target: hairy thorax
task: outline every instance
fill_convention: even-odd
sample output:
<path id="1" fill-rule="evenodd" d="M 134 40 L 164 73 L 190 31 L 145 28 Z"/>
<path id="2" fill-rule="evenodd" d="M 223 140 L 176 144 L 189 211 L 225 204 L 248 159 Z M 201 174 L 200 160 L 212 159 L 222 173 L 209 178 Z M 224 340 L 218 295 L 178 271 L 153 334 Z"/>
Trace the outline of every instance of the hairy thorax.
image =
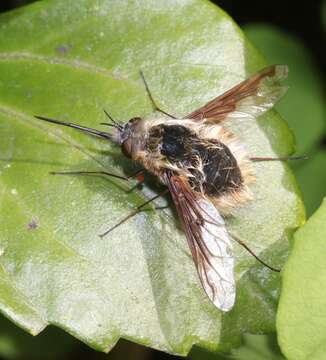
<path id="1" fill-rule="evenodd" d="M 159 177 L 164 184 L 164 172 L 167 168 L 187 180 L 193 190 L 210 198 L 223 213 L 228 213 L 236 205 L 249 199 L 250 195 L 247 185 L 253 180 L 250 163 L 244 151 L 232 135 L 219 125 L 210 125 L 189 120 L 168 120 L 147 120 L 142 129 L 144 136 L 143 149 L 136 154 L 135 159 L 142 163 L 145 168 Z"/>

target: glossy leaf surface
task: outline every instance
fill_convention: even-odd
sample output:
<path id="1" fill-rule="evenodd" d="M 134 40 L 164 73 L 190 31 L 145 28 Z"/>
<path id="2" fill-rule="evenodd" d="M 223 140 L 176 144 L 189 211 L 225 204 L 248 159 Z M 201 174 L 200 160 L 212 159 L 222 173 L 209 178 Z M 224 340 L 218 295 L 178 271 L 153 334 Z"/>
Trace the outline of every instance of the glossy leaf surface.
<path id="1" fill-rule="evenodd" d="M 199 0 L 122 2 L 118 1 L 40 1 L 0 17 L 0 156 L 0 227 L 0 309 L 6 316 L 34 335 L 51 323 L 67 331 L 96 349 L 108 351 L 120 337 L 176 354 L 186 354 L 194 343 L 210 349 L 228 349 L 239 342 L 243 332 L 273 331 L 280 281 L 280 276 L 261 266 L 243 249 L 235 245 L 237 288 L 236 306 L 230 313 L 223 315 L 207 299 L 201 287 L 173 206 L 167 196 L 155 205 L 169 205 L 165 210 L 145 211 L 118 228 L 105 239 L 99 239 L 98 234 L 106 230 L 152 194 L 160 191 L 155 181 L 149 178 L 143 191 L 126 192 L 129 187 L 118 180 L 96 177 L 50 176 L 49 171 L 102 169 L 127 175 L 139 168 L 121 155 L 120 150 L 105 142 L 68 129 L 42 123 L 33 118 L 34 114 L 72 121 L 91 127 L 98 127 L 105 119 L 102 109 L 107 109 L 113 117 L 123 122 L 134 116 L 150 115 L 152 110 L 139 74 L 141 68 L 158 103 L 168 111 L 181 117 L 264 66 L 264 61 L 235 24 L 223 11 L 208 2 Z M 257 181 L 253 188 L 255 200 L 235 212 L 226 222 L 263 260 L 280 267 L 287 256 L 289 235 L 303 221 L 304 213 L 293 176 L 285 164 L 275 162 L 255 164 Z M 293 138 L 286 125 L 275 112 L 271 111 L 256 122 L 229 124 L 250 153 L 256 156 L 286 155 L 293 151 Z"/>

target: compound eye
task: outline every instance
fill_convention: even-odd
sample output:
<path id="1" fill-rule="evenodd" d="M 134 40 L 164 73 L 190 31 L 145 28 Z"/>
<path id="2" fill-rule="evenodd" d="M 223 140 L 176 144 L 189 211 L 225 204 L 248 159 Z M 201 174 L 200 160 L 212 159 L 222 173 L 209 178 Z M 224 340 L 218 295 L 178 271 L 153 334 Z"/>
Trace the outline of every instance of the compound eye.
<path id="1" fill-rule="evenodd" d="M 132 152 L 132 142 L 130 138 L 126 139 L 121 145 L 121 149 L 123 154 L 128 158 L 132 158 L 131 154 Z"/>
<path id="2" fill-rule="evenodd" d="M 139 117 L 133 117 L 135 118 L 131 118 L 128 123 L 129 123 L 131 124 L 136 122 L 142 119 Z"/>

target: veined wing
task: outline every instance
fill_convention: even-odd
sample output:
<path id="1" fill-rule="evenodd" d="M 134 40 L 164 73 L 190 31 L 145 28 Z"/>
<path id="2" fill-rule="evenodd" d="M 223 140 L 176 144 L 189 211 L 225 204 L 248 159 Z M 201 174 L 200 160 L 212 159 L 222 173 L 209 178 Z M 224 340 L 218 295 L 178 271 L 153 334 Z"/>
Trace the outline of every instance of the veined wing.
<path id="1" fill-rule="evenodd" d="M 215 206 L 207 199 L 193 192 L 188 183 L 178 176 L 174 175 L 170 172 L 166 172 L 166 182 L 171 193 L 186 234 L 189 247 L 202 285 L 207 295 L 217 308 L 223 311 L 228 311 L 233 307 L 235 300 L 235 284 L 233 271 L 234 269 L 234 259 L 232 253 L 231 239 L 226 229 L 224 221 Z"/>
<path id="2" fill-rule="evenodd" d="M 194 119 L 198 120 L 207 119 L 214 122 L 220 122 L 230 117 L 235 118 L 256 117 L 260 115 L 264 112 L 272 108 L 279 99 L 286 91 L 288 87 L 279 85 L 279 81 L 285 79 L 288 73 L 288 67 L 285 65 L 272 65 L 264 69 L 235 86 L 221 95 L 212 100 L 197 110 L 186 116 L 185 119 Z"/>

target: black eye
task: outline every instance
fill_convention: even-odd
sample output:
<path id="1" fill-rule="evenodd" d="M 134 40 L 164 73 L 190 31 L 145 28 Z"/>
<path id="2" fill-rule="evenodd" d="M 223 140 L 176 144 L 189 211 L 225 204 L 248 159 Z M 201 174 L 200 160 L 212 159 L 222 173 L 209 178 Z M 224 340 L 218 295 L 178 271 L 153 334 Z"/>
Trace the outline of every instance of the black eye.
<path id="1" fill-rule="evenodd" d="M 139 117 L 133 117 L 135 118 L 131 118 L 128 123 L 130 123 L 130 124 L 138 121 L 142 119 Z"/>
<path id="2" fill-rule="evenodd" d="M 131 158 L 132 156 L 131 157 L 132 149 L 132 142 L 130 138 L 126 139 L 121 145 L 121 148 L 122 152 L 127 158 Z"/>

